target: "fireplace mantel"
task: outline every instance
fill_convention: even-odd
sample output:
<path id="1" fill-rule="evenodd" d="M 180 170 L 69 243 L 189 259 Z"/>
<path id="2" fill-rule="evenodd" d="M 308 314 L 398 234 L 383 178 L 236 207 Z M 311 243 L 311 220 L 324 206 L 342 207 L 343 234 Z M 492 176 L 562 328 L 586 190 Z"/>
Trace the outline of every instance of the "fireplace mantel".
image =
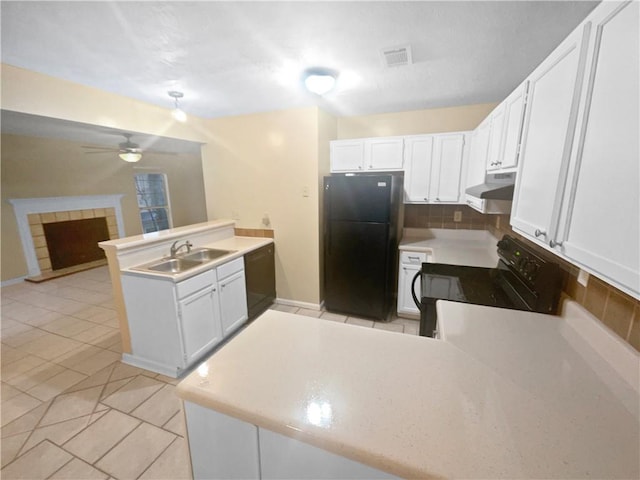
<path id="1" fill-rule="evenodd" d="M 7 200 L 13 207 L 18 226 L 18 229 L 28 268 L 28 275 L 33 277 L 41 274 L 40 268 L 30 228 L 28 215 L 68 211 L 107 208 L 115 209 L 118 233 L 121 238 L 125 236 L 121 205 L 121 199 L 125 194 L 115 194 L 113 195 L 75 196 L 11 199 Z"/>

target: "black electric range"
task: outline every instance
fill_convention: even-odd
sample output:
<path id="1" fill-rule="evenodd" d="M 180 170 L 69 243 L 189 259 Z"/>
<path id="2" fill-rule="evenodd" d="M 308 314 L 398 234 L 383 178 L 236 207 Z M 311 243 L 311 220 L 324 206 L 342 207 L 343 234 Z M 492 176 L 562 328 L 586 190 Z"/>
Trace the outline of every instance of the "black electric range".
<path id="1" fill-rule="evenodd" d="M 437 325 L 436 300 L 446 300 L 481 305 L 551 314 L 556 314 L 562 286 L 562 272 L 558 264 L 544 260 L 522 242 L 506 235 L 497 243 L 498 263 L 495 268 L 489 268 L 433 263 L 423 263 L 421 270 L 413 279 L 412 290 L 414 301 L 421 311 L 420 336 L 436 337 Z M 421 281 L 421 298 L 418 300 L 413 287 L 419 277 Z"/>

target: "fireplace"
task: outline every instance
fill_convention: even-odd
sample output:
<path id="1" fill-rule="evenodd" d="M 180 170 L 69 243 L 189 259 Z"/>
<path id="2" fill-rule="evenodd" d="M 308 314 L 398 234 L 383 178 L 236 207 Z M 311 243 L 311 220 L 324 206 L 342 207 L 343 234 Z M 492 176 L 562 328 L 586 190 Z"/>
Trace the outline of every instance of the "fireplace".
<path id="1" fill-rule="evenodd" d="M 79 265 L 106 264 L 104 253 L 97 245 L 97 241 L 110 240 L 124 237 L 124 229 L 120 201 L 123 195 L 36 198 L 26 199 L 12 199 L 8 201 L 13 205 L 28 268 L 28 279 L 40 280 L 44 277 L 58 276 L 70 268 L 71 264 Z"/>
<path id="2" fill-rule="evenodd" d="M 51 264 L 52 271 L 100 260 L 106 258 L 103 250 L 98 247 L 98 242 L 110 239 L 106 217 L 63 221 L 43 224 L 44 235 Z"/>

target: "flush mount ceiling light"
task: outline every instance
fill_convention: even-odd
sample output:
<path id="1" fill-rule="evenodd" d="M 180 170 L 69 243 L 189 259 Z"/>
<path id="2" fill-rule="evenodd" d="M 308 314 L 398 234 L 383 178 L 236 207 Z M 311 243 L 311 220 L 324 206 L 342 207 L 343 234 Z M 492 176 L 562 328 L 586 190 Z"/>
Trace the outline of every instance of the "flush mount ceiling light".
<path id="1" fill-rule="evenodd" d="M 322 68 L 312 68 L 306 70 L 303 74 L 303 81 L 306 89 L 312 93 L 321 96 L 331 91 L 335 87 L 337 75 L 334 71 Z"/>
<path id="2" fill-rule="evenodd" d="M 174 110 L 172 111 L 172 115 L 174 119 L 180 122 L 184 122 L 187 120 L 187 116 L 185 112 L 179 108 L 178 99 L 184 97 L 184 93 L 177 91 L 169 91 L 168 94 L 170 97 L 174 98 Z"/>

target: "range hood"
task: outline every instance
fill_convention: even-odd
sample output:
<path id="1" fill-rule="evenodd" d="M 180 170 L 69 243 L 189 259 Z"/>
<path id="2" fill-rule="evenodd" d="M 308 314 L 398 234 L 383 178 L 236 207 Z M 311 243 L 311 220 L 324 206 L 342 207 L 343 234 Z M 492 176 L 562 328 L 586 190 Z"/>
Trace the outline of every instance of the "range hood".
<path id="1" fill-rule="evenodd" d="M 502 184 L 485 183 L 467 188 L 465 191 L 466 194 L 480 199 L 507 200 L 512 200 L 514 192 L 515 184 Z"/>
<path id="2" fill-rule="evenodd" d="M 467 205 L 482 213 L 489 214 L 507 214 L 511 212 L 511 208 L 515 185 L 512 183 L 507 184 L 501 183 L 484 183 L 465 189 L 466 194 L 465 198 Z"/>

